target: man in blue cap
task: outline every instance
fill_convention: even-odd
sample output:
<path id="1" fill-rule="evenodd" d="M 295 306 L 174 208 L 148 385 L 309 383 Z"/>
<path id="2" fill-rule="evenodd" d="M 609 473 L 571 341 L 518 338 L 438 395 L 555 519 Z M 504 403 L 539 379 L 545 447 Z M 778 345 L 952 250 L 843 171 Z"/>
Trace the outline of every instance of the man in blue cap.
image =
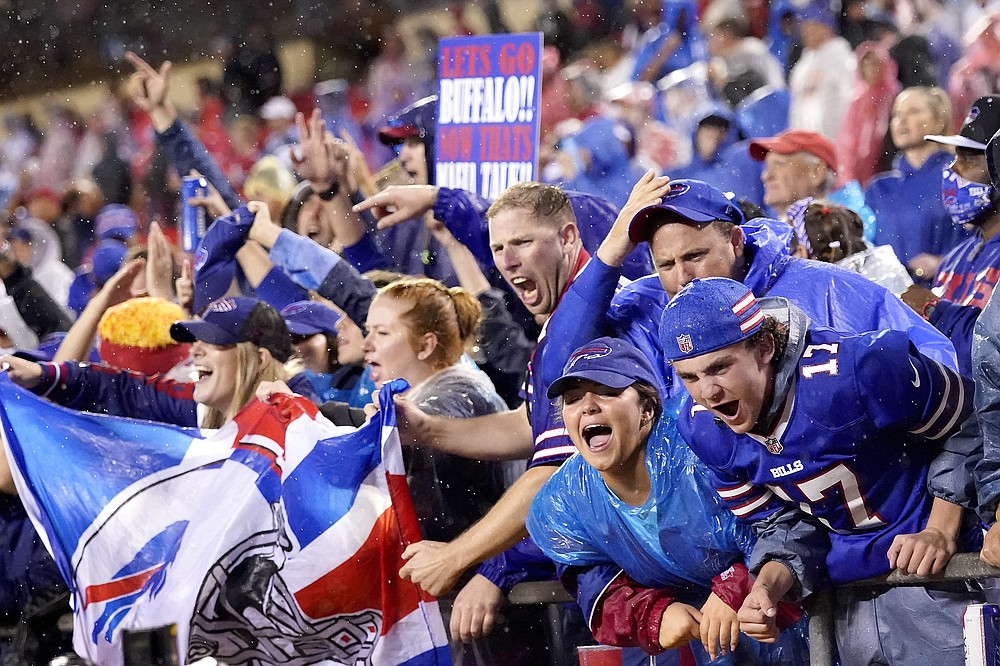
<path id="1" fill-rule="evenodd" d="M 763 218 L 746 221 L 739 207 L 724 193 L 704 181 L 658 178 L 649 172 L 635 186 L 629 200 L 594 257 L 568 289 L 549 324 L 551 341 L 547 352 L 565 359 L 580 344 L 610 332 L 626 338 L 645 352 L 661 374 L 666 396 L 676 395 L 680 389 L 662 358 L 657 332 L 660 314 L 669 299 L 694 278 L 725 277 L 740 281 L 757 296 L 783 296 L 797 305 L 817 324 L 855 333 L 881 329 L 904 330 L 920 352 L 955 368 L 955 354 L 948 340 L 887 290 L 861 276 L 833 265 L 792 257 L 787 246 L 792 229 L 788 224 Z M 622 259 L 642 241 L 648 241 L 656 273 L 619 288 Z"/>
<path id="2" fill-rule="evenodd" d="M 963 530 L 962 508 L 933 497 L 927 489 L 928 471 L 942 444 L 972 411 L 972 383 L 953 370 L 919 353 L 902 331 L 884 331 L 847 335 L 811 325 L 803 312 L 783 299 L 757 300 L 745 285 L 721 277 L 690 282 L 665 308 L 658 333 L 663 352 L 691 395 L 681 412 L 680 434 L 713 473 L 717 491 L 738 518 L 753 523 L 758 536 L 749 565 L 757 580 L 739 613 L 742 631 L 757 639 L 775 635 L 775 604 L 787 595 L 801 598 L 825 582 L 840 584 L 897 570 L 924 575 L 940 571 L 956 550 L 976 550 L 979 535 L 973 524 Z M 836 590 L 837 644 L 843 664 L 964 664 L 962 617 L 966 604 L 977 603 L 982 594 L 927 588 L 892 588 L 873 597 L 846 589 Z"/>

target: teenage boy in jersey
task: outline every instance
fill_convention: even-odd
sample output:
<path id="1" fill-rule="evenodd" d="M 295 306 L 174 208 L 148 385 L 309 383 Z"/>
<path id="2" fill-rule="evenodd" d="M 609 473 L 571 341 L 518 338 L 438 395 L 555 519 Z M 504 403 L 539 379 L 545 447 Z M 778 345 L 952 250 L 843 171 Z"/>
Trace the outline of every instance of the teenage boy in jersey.
<path id="1" fill-rule="evenodd" d="M 738 517 L 753 523 L 759 538 L 751 554 L 750 568 L 757 580 L 739 613 L 742 631 L 760 640 L 775 635 L 774 609 L 779 598 L 804 596 L 827 580 L 836 585 L 918 565 L 917 574 L 940 572 L 955 550 L 976 550 L 976 529 L 963 529 L 963 509 L 933 497 L 927 489 L 928 469 L 943 443 L 972 411 L 972 382 L 919 352 L 903 332 L 888 330 L 850 336 L 810 325 L 802 311 L 782 299 L 765 299 L 766 312 L 745 285 L 721 277 L 690 282 L 665 308 L 659 332 L 663 352 L 692 397 L 681 413 L 680 431 L 685 440 L 714 473 L 718 491 Z M 844 664 L 964 664 L 962 614 L 967 604 L 980 602 L 981 594 L 930 587 L 895 587 L 874 596 L 837 589 L 835 611 L 838 650 Z"/>

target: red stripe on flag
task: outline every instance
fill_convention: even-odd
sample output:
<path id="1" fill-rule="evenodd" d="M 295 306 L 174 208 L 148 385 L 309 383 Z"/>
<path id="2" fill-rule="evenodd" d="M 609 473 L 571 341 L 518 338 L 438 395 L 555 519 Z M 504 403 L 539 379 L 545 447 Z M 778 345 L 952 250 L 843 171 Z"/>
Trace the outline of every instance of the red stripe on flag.
<path id="1" fill-rule="evenodd" d="M 141 589 L 148 580 L 164 566 L 162 564 L 125 578 L 98 585 L 88 586 L 85 593 L 85 606 L 106 601 L 131 594 Z"/>
<path id="2" fill-rule="evenodd" d="M 403 564 L 401 557 L 402 546 L 399 540 L 400 529 L 391 506 L 379 517 L 365 542 L 353 557 L 296 593 L 296 599 L 304 613 L 315 619 L 376 608 L 381 611 L 383 619 L 383 636 L 400 619 L 417 609 L 422 596 L 415 585 L 399 578 L 398 573 Z"/>

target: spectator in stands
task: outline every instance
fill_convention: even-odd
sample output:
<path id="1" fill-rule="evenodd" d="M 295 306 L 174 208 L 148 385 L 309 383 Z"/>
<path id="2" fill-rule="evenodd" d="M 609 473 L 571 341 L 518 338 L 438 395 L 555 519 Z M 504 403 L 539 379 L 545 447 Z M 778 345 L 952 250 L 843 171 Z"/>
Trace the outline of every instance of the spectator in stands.
<path id="1" fill-rule="evenodd" d="M 878 219 L 874 239 L 875 245 L 889 245 L 918 281 L 928 285 L 937 272 L 941 257 L 967 237 L 968 231 L 952 223 L 940 197 L 940 181 L 942 171 L 955 157 L 943 144 L 925 139 L 925 135 L 943 135 L 951 125 L 951 105 L 945 92 L 939 88 L 907 88 L 899 94 L 893 104 L 889 129 L 893 144 L 898 152 L 893 162 L 893 170 L 876 176 L 868 185 L 864 197 Z"/>
<path id="2" fill-rule="evenodd" d="M 747 141 L 740 141 L 736 118 L 731 111 L 722 105 L 716 104 L 706 110 L 698 121 L 692 137 L 693 153 L 691 163 L 684 167 L 663 171 L 674 178 L 693 179 L 712 183 L 722 191 L 735 193 L 738 199 L 746 199 L 754 203 L 762 203 L 763 189 L 760 178 L 764 166 L 749 157 Z M 639 179 L 633 179 L 633 184 Z"/>
<path id="3" fill-rule="evenodd" d="M 739 613 L 740 628 L 756 639 L 776 638 L 777 601 L 802 598 L 828 582 L 836 585 L 897 571 L 925 575 L 942 571 L 954 552 L 975 550 L 982 537 L 977 525 L 963 519 L 963 508 L 942 498 L 929 477 L 949 438 L 972 411 L 971 380 L 917 352 L 905 334 L 890 329 L 849 336 L 811 325 L 802 311 L 786 301 L 759 302 L 745 286 L 721 277 L 690 282 L 665 308 L 659 331 L 662 349 L 691 396 L 681 412 L 680 434 L 712 472 L 714 486 L 739 519 L 752 524 L 758 536 L 748 567 L 757 577 Z M 966 606 L 984 597 L 977 587 L 947 593 L 903 586 L 874 591 L 839 589 L 832 601 L 840 661 L 852 664 L 931 662 L 959 666 L 964 662 L 962 616 Z M 784 475 L 771 472 L 784 456 L 793 461 Z M 878 440 L 878 451 L 857 443 Z M 838 408 L 829 409 L 833 395 L 838 396 Z M 833 487 L 845 493 L 833 501 Z"/>
<path id="4" fill-rule="evenodd" d="M 896 78 L 897 68 L 885 47 L 873 42 L 865 42 L 854 51 L 858 61 L 855 93 L 847 109 L 839 136 L 838 147 L 839 164 L 838 173 L 843 180 L 857 180 L 863 187 L 880 169 L 880 165 L 885 162 L 884 152 L 892 104 L 900 89 Z"/>
<path id="5" fill-rule="evenodd" d="M 282 308 L 281 313 L 292 336 L 292 349 L 304 366 L 303 372 L 320 402 L 335 401 L 345 402 L 354 407 L 363 407 L 371 399 L 362 401 L 358 396 L 357 389 L 364 371 L 363 354 L 359 338 L 354 345 L 344 316 L 329 306 L 316 301 L 298 301 Z"/>
<path id="6" fill-rule="evenodd" d="M 767 86 L 776 89 L 785 88 L 785 78 L 783 69 L 761 40 L 750 35 L 748 22 L 738 17 L 727 17 L 711 26 L 701 26 L 707 34 L 708 51 L 711 56 L 709 75 L 718 95 L 733 107 L 760 87 Z"/>
<path id="7" fill-rule="evenodd" d="M 661 22 L 657 27 L 646 32 L 636 48 L 635 62 L 631 80 L 654 82 L 673 71 L 707 60 L 707 51 L 702 34 L 697 25 L 697 9 L 694 2 L 687 0 L 663 0 Z"/>
<path id="8" fill-rule="evenodd" d="M 262 152 L 266 155 L 272 155 L 279 158 L 291 170 L 292 160 L 289 152 L 298 141 L 295 125 L 296 108 L 294 104 L 288 97 L 278 96 L 270 99 L 261 106 L 258 115 L 264 122 L 266 130 Z"/>
<path id="9" fill-rule="evenodd" d="M 837 139 L 851 96 L 856 66 L 855 58 L 847 42 L 835 32 L 834 18 L 828 7 L 820 0 L 813 1 L 795 12 L 799 22 L 804 49 L 800 58 L 791 71 L 789 77 L 789 87 L 791 94 L 789 124 L 791 128 L 816 132 L 832 141 Z"/>
<path id="10" fill-rule="evenodd" d="M 246 33 L 234 39 L 231 54 L 223 66 L 223 80 L 222 95 L 233 113 L 255 115 L 268 99 L 282 94 L 283 75 L 280 62 L 275 52 L 272 37 L 263 25 L 254 25 L 249 28 Z"/>
<path id="11" fill-rule="evenodd" d="M 586 120 L 578 131 L 560 141 L 556 159 L 561 161 L 564 167 L 563 180 L 566 189 L 581 191 L 605 198 L 618 208 L 625 203 L 632 183 L 642 176 L 643 170 L 633 159 L 635 144 L 632 128 L 622 122 L 603 117 Z"/>
<path id="12" fill-rule="evenodd" d="M 764 188 L 764 203 L 778 217 L 784 220 L 789 206 L 796 201 L 807 197 L 824 198 L 852 209 L 860 215 L 865 223 L 866 239 L 875 232 L 875 216 L 865 204 L 862 191 L 856 181 L 850 181 L 837 188 L 837 156 L 834 144 L 819 133 L 792 129 L 771 138 L 753 140 L 749 146 L 749 154 L 753 159 L 764 162 L 765 167 L 761 177 Z"/>
<path id="13" fill-rule="evenodd" d="M 958 353 L 961 371 L 971 375 L 971 349 L 974 323 L 989 300 L 1000 276 L 1000 212 L 997 192 L 993 189 L 987 168 L 985 149 L 987 143 L 1000 128 L 1000 94 L 979 98 L 969 110 L 959 134 L 950 136 L 932 135 L 926 137 L 931 141 L 955 147 L 956 157 L 943 172 L 941 190 L 944 205 L 955 225 L 973 225 L 974 235 L 955 247 L 942 260 L 933 283 L 933 291 L 916 284 L 903 294 L 904 301 L 950 339 Z"/>
<path id="14" fill-rule="evenodd" d="M 567 461 L 540 490 L 529 511 L 527 527 L 542 550 L 556 562 L 567 584 L 575 591 L 596 639 L 603 644 L 640 647 L 651 654 L 689 643 L 699 663 L 732 664 L 773 664 L 805 659 L 806 646 L 800 631 L 788 632 L 776 646 L 767 646 L 739 635 L 736 612 L 751 584 L 745 561 L 754 537 L 712 493 L 709 470 L 696 463 L 676 431 L 676 414 L 672 406 L 662 416 L 657 374 L 642 353 L 627 341 L 603 336 L 584 345 L 569 355 L 563 375 L 550 385 L 548 396 L 559 401 L 566 427 L 579 454 Z M 797 613 L 786 606 L 781 620 L 794 623 Z"/>
<path id="15" fill-rule="evenodd" d="M 51 333 L 69 330 L 72 321 L 64 310 L 32 276 L 31 269 L 24 266 L 16 258 L 5 233 L 4 238 L 0 239 L 0 281 L 4 294 L 10 296 L 23 321 L 39 341 Z"/>

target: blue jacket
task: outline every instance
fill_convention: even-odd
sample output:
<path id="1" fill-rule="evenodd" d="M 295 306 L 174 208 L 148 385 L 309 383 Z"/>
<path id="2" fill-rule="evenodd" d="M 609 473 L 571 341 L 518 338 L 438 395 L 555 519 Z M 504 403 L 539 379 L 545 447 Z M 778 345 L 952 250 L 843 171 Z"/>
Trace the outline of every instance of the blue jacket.
<path id="1" fill-rule="evenodd" d="M 982 448 L 982 458 L 976 469 L 980 515 L 986 525 L 992 525 L 996 520 L 997 505 L 1000 500 L 1000 301 L 991 297 L 975 323 L 972 350 L 972 364 L 975 383 L 975 410 L 979 425 Z"/>
<path id="2" fill-rule="evenodd" d="M 743 225 L 745 243 L 743 252 L 749 267 L 743 281 L 757 297 L 782 296 L 801 308 L 815 325 L 851 333 L 888 329 L 905 331 L 920 352 L 953 368 L 958 367 L 954 349 L 949 341 L 892 293 L 859 275 L 830 264 L 792 257 L 788 253 L 787 238 L 792 229 L 788 224 L 759 217 Z M 621 273 L 601 263 L 596 256 L 572 284 L 548 324 L 548 336 L 559 345 L 550 342 L 540 370 L 553 380 L 561 374 L 562 364 L 578 346 L 601 335 L 619 335 L 643 350 L 661 375 L 663 393 L 668 396 L 684 390 L 679 382 L 674 382 L 671 368 L 664 362 L 658 334 L 659 322 L 667 297 L 655 274 L 635 281 L 615 291 Z"/>
<path id="3" fill-rule="evenodd" d="M 871 180 L 865 192 L 865 199 L 877 219 L 874 241 L 876 245 L 890 245 L 904 265 L 921 252 L 943 256 L 971 234 L 952 222 L 941 201 L 941 170 L 951 162 L 953 155 L 945 150 L 933 154 L 919 169 L 911 166 L 902 154 L 896 156 L 892 170 L 879 175 Z"/>
<path id="4" fill-rule="evenodd" d="M 606 198 L 618 209 L 627 201 L 633 185 L 644 175 L 644 169 L 632 161 L 618 132 L 632 132 L 623 123 L 606 118 L 599 117 L 587 121 L 580 130 L 566 141 L 569 146 L 575 146 L 588 152 L 590 156 L 590 162 L 583 171 L 564 184 L 566 190 L 576 190 Z"/>
<path id="5" fill-rule="evenodd" d="M 934 282 L 934 291 L 941 294 L 941 298 L 930 316 L 930 322 L 952 341 L 958 354 L 959 366 L 964 374 L 972 374 L 971 359 L 974 325 L 1000 279 L 1000 234 L 986 242 L 978 232 L 945 255 Z"/>
<path id="6" fill-rule="evenodd" d="M 697 125 L 709 117 L 718 117 L 730 121 L 729 132 L 714 155 L 708 160 L 703 159 L 695 148 L 690 164 L 670 172 L 671 177 L 701 180 L 712 184 L 724 192 L 733 192 L 738 200 L 745 199 L 758 205 L 763 203 L 763 185 L 760 179 L 764 163 L 751 159 L 748 150 L 749 141 L 739 141 L 739 133 L 735 114 L 726 107 L 716 104 L 707 110 L 697 121 L 691 137 L 693 146 L 697 132 Z"/>
<path id="7" fill-rule="evenodd" d="M 666 40 L 673 34 L 681 35 L 681 43 L 666 60 L 652 80 L 654 82 L 673 71 L 687 67 L 697 62 L 707 60 L 707 47 L 698 24 L 698 17 L 696 3 L 686 0 L 668 0 L 663 3 L 662 23 L 646 32 L 637 48 L 631 79 L 638 81 L 643 71 L 655 58 Z"/>
<path id="8" fill-rule="evenodd" d="M 434 207 L 434 217 L 444 223 L 455 237 L 470 249 L 486 275 L 497 275 L 489 244 L 489 234 L 486 212 L 491 202 L 472 193 L 462 190 L 441 187 L 439 191 L 437 201 Z M 581 192 L 567 191 L 584 247 L 592 255 L 606 237 L 618 215 L 618 209 L 602 197 Z M 631 280 L 654 272 L 647 245 L 643 243 L 626 258 L 622 273 Z"/>

